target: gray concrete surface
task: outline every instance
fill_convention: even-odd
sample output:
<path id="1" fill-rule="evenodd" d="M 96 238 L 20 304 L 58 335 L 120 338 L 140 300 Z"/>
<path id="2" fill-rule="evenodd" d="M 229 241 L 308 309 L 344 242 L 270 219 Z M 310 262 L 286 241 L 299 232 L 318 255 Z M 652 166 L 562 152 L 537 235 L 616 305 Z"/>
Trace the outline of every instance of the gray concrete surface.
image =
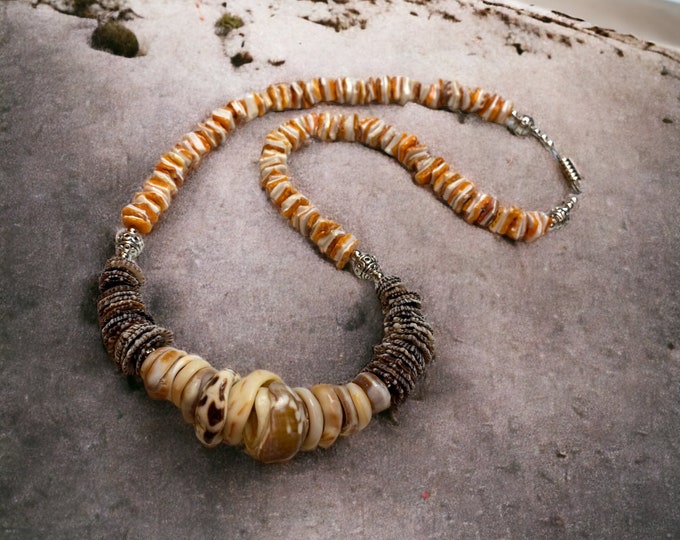
<path id="1" fill-rule="evenodd" d="M 144 55 L 130 60 L 90 49 L 87 41 L 96 23 L 22 1 L 0 2 L 0 245 L 2 276 L 0 288 L 0 537 L 7 538 L 671 538 L 680 535 L 680 352 L 680 195 L 680 63 L 676 54 L 557 16 L 489 2 L 273 3 L 249 7 L 245 0 L 228 3 L 246 22 L 240 34 L 220 40 L 211 27 L 223 9 L 215 2 L 138 2 L 130 4 L 140 16 L 127 24 L 138 34 Z M 100 345 L 94 307 L 96 277 L 111 250 L 118 212 L 162 154 L 212 108 L 275 81 L 339 75 L 368 76 L 405 73 L 426 82 L 442 77 L 499 91 L 529 113 L 579 165 L 587 180 L 586 192 L 570 226 L 531 245 L 513 245 L 466 224 L 410 180 L 397 164 L 374 151 L 349 145 L 312 145 L 294 157 L 291 168 L 312 199 L 349 227 L 387 268 L 420 292 L 436 332 L 438 358 L 426 381 L 396 415 L 379 417 L 363 433 L 280 466 L 261 466 L 234 448 L 203 449 L 171 404 L 150 401 L 138 383 L 119 376 Z M 292 114 L 266 116 L 237 133 L 191 177 L 167 217 L 150 238 L 140 262 L 150 281 L 144 292 L 158 321 L 175 331 L 180 346 L 240 372 L 267 366 L 295 385 L 346 380 L 362 367 L 381 332 L 376 301 L 366 286 L 320 259 L 305 241 L 283 223 L 258 187 L 256 162 L 264 133 Z M 564 191 L 555 167 L 536 142 L 514 138 L 500 128 L 412 107 L 370 109 L 420 138 L 500 199 L 545 209 L 559 201 Z M 228 58 L 242 48 L 252 53 L 255 62 L 233 69 Z M 339 31 L 319 22 L 338 19 Z"/>

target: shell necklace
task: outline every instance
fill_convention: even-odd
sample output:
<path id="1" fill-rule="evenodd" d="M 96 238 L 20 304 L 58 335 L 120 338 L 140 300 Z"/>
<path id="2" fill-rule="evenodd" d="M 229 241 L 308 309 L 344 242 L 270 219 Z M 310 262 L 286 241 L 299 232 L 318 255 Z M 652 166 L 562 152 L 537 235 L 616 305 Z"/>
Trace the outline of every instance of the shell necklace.
<path id="1" fill-rule="evenodd" d="M 309 140 L 358 142 L 395 158 L 412 174 L 415 183 L 428 187 L 467 222 L 515 240 L 533 241 L 566 223 L 581 191 L 581 178 L 572 161 L 558 153 L 552 140 L 539 129 L 530 117 L 517 114 L 511 102 L 478 88 L 472 90 L 442 79 L 429 86 L 405 77 L 385 77 L 360 80 L 350 78 L 310 80 L 269 86 L 264 92 L 252 93 L 218 108 L 160 159 L 149 178 L 122 211 L 123 228 L 116 236 L 116 255 L 108 260 L 99 280 L 98 318 L 105 348 L 123 374 L 140 376 L 150 397 L 174 402 L 203 444 L 211 448 L 221 443 L 244 446 L 248 454 L 265 463 L 288 461 L 298 452 L 330 447 L 338 438 L 366 428 L 373 415 L 400 404 L 410 393 L 434 355 L 432 329 L 423 317 L 419 294 L 408 290 L 398 277 L 384 275 L 375 257 L 357 250 L 358 240 L 338 223 L 326 217 L 294 186 L 288 173 L 287 157 Z M 217 370 L 202 358 L 174 347 L 172 332 L 155 324 L 142 299 L 143 273 L 135 261 L 143 247 L 142 234 L 149 234 L 163 212 L 167 210 L 179 188 L 205 155 L 221 144 L 236 127 L 269 112 L 311 108 L 320 103 L 355 105 L 383 104 L 402 105 L 412 101 L 428 108 L 475 114 L 485 120 L 506 126 L 514 135 L 531 135 L 538 139 L 558 163 L 571 191 L 565 200 L 547 212 L 526 210 L 504 205 L 453 170 L 443 158 L 435 156 L 413 135 L 402 133 L 378 118 L 315 112 L 285 122 L 266 136 L 259 164 L 261 185 L 284 218 L 340 269 L 349 265 L 357 277 L 373 282 L 382 309 L 384 334 L 369 363 L 352 381 L 345 384 L 318 384 L 308 388 L 290 388 L 277 375 L 267 370 L 256 370 L 242 377 L 230 369 Z"/>

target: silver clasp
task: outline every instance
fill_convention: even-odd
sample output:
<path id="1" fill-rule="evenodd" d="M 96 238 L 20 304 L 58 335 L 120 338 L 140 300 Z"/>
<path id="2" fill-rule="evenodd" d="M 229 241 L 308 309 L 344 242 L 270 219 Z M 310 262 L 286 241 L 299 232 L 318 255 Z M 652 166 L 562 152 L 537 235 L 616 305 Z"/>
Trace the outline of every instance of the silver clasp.
<path id="1" fill-rule="evenodd" d="M 553 141 L 546 133 L 542 132 L 535 123 L 532 117 L 525 115 L 521 115 L 516 111 L 512 111 L 511 115 L 506 124 L 507 127 L 514 135 L 521 136 L 531 135 L 539 141 L 545 149 L 549 151 L 553 158 L 559 163 L 560 169 L 570 189 L 573 193 L 580 194 L 582 191 L 581 185 L 582 177 L 576 168 L 572 160 L 565 156 L 561 156 L 557 150 Z"/>

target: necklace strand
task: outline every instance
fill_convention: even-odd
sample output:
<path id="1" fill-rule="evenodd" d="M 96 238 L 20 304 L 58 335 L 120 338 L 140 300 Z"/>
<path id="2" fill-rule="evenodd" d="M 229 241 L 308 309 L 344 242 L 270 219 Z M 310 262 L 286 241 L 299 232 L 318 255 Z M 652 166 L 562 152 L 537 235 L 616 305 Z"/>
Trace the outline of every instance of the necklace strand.
<path id="1" fill-rule="evenodd" d="M 427 185 L 464 220 L 515 240 L 532 241 L 567 222 L 580 190 L 581 178 L 572 161 L 558 153 L 552 140 L 537 128 L 531 118 L 514 112 L 511 102 L 481 89 L 468 90 L 453 82 L 440 80 L 428 86 L 404 77 L 384 77 L 365 80 L 320 78 L 305 82 L 272 85 L 261 93 L 253 93 L 217 109 L 167 153 L 163 155 L 141 189 L 121 213 L 125 228 L 116 236 L 116 255 L 108 260 L 100 278 L 98 313 L 103 342 L 110 356 L 124 374 L 140 376 L 150 397 L 175 403 L 204 446 L 212 447 L 222 443 L 244 446 L 248 454 L 265 463 L 287 461 L 298 452 L 330 447 L 338 438 L 365 429 L 373 415 L 404 402 L 434 356 L 433 330 L 422 315 L 420 295 L 407 289 L 398 277 L 384 275 L 374 256 L 357 251 L 358 239 L 321 213 L 293 184 L 288 174 L 287 158 L 309 139 L 354 141 L 379 150 L 397 159 L 420 185 Z M 294 228 L 314 243 L 339 269 L 349 264 L 357 277 L 373 282 L 383 313 L 383 337 L 366 367 L 348 384 L 318 384 L 308 388 L 291 388 L 271 371 L 257 370 L 243 377 L 229 369 L 216 370 L 205 359 L 173 347 L 173 332 L 155 324 L 142 299 L 143 273 L 135 261 L 144 247 L 141 234 L 149 233 L 190 173 L 206 154 L 223 142 L 235 127 L 271 111 L 310 108 L 321 102 L 352 105 L 383 104 L 405 104 L 413 101 L 429 108 L 474 113 L 486 120 L 507 126 L 514 135 L 533 135 L 555 157 L 571 191 L 567 199 L 546 213 L 505 206 L 453 170 L 443 158 L 431 155 L 415 136 L 399 132 L 378 118 L 315 112 L 287 121 L 267 135 L 260 160 L 260 183 L 276 207 Z"/>

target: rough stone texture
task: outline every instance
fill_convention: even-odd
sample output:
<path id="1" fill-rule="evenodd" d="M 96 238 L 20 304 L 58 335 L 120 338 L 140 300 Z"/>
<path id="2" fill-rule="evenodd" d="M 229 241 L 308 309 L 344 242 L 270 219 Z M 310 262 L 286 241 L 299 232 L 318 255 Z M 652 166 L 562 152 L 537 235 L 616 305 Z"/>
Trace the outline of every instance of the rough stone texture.
<path id="1" fill-rule="evenodd" d="M 274 2 L 255 7 L 243 0 L 228 3 L 246 24 L 221 40 L 212 29 L 222 10 L 219 2 L 137 2 L 130 5 L 141 17 L 126 23 L 138 36 L 143 55 L 129 60 L 89 48 L 88 39 L 96 23 L 20 1 L 0 3 L 0 245 L 2 276 L 0 287 L 0 536 L 7 538 L 207 538 L 520 538 L 524 537 L 671 538 L 680 531 L 680 367 L 680 195 L 680 64 L 676 53 L 593 28 L 569 18 L 491 2 Z M 281 466 L 261 466 L 234 448 L 203 449 L 171 404 L 151 401 L 137 383 L 117 375 L 98 338 L 94 305 L 96 276 L 111 252 L 119 211 L 162 153 L 214 107 L 273 82 L 321 76 L 403 74 L 428 82 L 441 76 L 499 91 L 535 117 L 587 176 L 586 193 L 569 227 L 532 245 L 514 245 L 463 222 L 421 188 L 393 160 L 362 147 L 316 143 L 293 156 L 292 169 L 309 196 L 363 240 L 362 246 L 421 295 L 436 333 L 438 357 L 427 380 L 393 418 L 381 416 L 365 432 Z M 380 336 L 378 302 L 365 285 L 321 259 L 276 213 L 258 187 L 256 162 L 264 133 L 292 114 L 267 116 L 238 131 L 187 183 L 172 209 L 150 239 L 140 261 L 150 281 L 144 292 L 157 321 L 175 331 L 180 346 L 242 372 L 265 366 L 295 384 L 345 380 L 362 367 Z M 514 138 L 500 128 L 412 106 L 369 109 L 419 137 L 489 191 L 528 207 L 550 208 L 564 193 L 555 166 L 535 141 Z M 234 69 L 229 57 L 247 50 L 254 62 Z"/>

